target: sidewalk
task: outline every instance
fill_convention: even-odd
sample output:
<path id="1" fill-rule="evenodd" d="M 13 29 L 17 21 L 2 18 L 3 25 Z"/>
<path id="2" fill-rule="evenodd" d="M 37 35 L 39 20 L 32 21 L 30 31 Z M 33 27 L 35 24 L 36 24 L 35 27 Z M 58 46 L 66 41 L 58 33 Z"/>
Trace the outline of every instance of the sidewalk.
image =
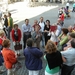
<path id="1" fill-rule="evenodd" d="M 24 20 L 26 18 L 31 18 L 36 16 L 42 13 L 52 9 L 58 7 L 58 5 L 55 5 L 51 6 L 53 5 L 49 6 L 51 5 L 46 6 L 42 5 L 44 6 L 31 7 L 29 7 L 28 8 L 27 3 L 23 2 L 16 2 L 18 3 L 9 4 L 8 7 L 8 11 L 11 12 L 12 16 L 14 20 L 14 23 L 17 23 Z"/>

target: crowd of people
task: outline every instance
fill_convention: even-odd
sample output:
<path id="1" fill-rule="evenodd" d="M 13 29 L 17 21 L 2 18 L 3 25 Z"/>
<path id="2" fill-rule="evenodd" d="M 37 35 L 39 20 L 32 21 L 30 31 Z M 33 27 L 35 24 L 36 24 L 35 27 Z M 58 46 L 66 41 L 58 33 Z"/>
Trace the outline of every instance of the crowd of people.
<path id="1" fill-rule="evenodd" d="M 40 20 L 34 20 L 34 24 L 31 26 L 29 23 L 29 19 L 25 19 L 25 23 L 22 26 L 22 32 L 21 30 L 18 26 L 18 24 L 13 24 L 13 18 L 11 17 L 11 13 L 8 13 L 8 17 L 7 15 L 4 15 L 4 28 L 0 30 L 0 66 L 2 66 L 4 62 L 4 64 L 7 70 L 7 75 L 17 75 L 17 71 L 15 70 L 15 66 L 18 62 L 18 59 L 17 59 L 20 55 L 20 49 L 24 49 L 23 54 L 25 57 L 25 65 L 29 72 L 29 75 L 39 75 L 39 71 L 43 68 L 42 65 L 42 61 L 41 57 L 44 57 L 45 61 L 47 61 L 47 64 L 45 70 L 45 75 L 71 75 L 71 73 L 73 70 L 75 66 L 75 35 L 75 24 L 74 26 L 70 26 L 67 28 L 63 27 L 64 21 L 64 17 L 63 12 L 62 12 L 56 23 L 52 25 L 50 24 L 50 20 L 46 20 L 45 22 L 43 17 L 40 17 Z M 23 35 L 23 45 L 22 43 L 23 48 L 18 47 L 22 44 L 20 44 L 22 37 L 22 33 Z M 14 48 L 14 50 L 10 48 L 11 43 L 10 39 L 12 39 Z M 41 46 L 43 50 L 45 48 L 44 54 L 42 50 L 41 52 Z M 57 28 L 53 30 L 52 27 L 52 26 L 54 26 Z M 5 71 L 1 70 L 0 73 L 2 73 Z M 15 47 L 15 45 L 18 48 L 17 50 Z M 41 42 L 42 44 L 42 45 L 40 44 Z"/>

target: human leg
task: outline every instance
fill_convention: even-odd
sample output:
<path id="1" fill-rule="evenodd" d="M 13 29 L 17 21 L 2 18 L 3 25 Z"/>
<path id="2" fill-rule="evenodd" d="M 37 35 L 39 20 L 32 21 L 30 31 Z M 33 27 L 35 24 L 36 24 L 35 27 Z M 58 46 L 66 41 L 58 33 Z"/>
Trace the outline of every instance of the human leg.
<path id="1" fill-rule="evenodd" d="M 44 40 L 45 42 L 44 38 L 44 34 L 42 32 L 42 47 L 44 47 Z"/>
<path id="2" fill-rule="evenodd" d="M 29 70 L 29 75 L 33 75 L 33 71 Z"/>
<path id="3" fill-rule="evenodd" d="M 11 27 L 8 27 L 8 35 L 7 36 L 10 41 L 10 33 L 12 29 Z"/>
<path id="4" fill-rule="evenodd" d="M 39 75 L 39 70 L 35 71 L 33 71 L 33 75 Z"/>

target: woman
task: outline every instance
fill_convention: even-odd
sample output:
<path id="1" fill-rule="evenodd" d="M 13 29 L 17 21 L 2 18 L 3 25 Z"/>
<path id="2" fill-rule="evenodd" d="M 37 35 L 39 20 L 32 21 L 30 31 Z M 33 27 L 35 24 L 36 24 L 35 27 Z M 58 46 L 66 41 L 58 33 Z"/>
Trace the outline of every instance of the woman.
<path id="1" fill-rule="evenodd" d="M 4 19 L 4 25 L 3 29 L 7 37 L 7 32 L 8 22 L 7 15 L 4 15 L 3 21 Z"/>
<path id="2" fill-rule="evenodd" d="M 59 35 L 58 40 L 59 41 L 58 46 L 58 50 L 61 51 L 62 50 L 62 46 L 68 42 L 68 35 L 67 37 L 68 29 L 66 28 L 62 28 L 62 33 Z"/>
<path id="3" fill-rule="evenodd" d="M 42 62 L 41 57 L 43 56 L 43 52 L 42 54 L 41 50 L 37 49 L 39 48 L 33 47 L 34 44 L 32 39 L 30 38 L 28 39 L 27 40 L 27 48 L 25 48 L 24 53 L 25 59 L 25 63 L 26 67 L 29 71 L 29 75 L 39 75 L 39 72 L 42 68 Z"/>
<path id="4" fill-rule="evenodd" d="M 5 34 L 6 33 L 2 30 L 0 30 L 0 52 L 2 49 L 2 44 L 3 40 L 5 40 L 6 39 Z"/>
<path id="5" fill-rule="evenodd" d="M 45 42 L 45 46 L 47 42 L 50 38 L 50 36 L 48 36 L 48 34 L 50 30 L 50 21 L 48 20 L 46 20 L 46 25 L 44 27 L 44 32 Z"/>
<path id="6" fill-rule="evenodd" d="M 0 66 L 2 66 L 4 61 L 3 57 L 2 56 L 2 50 L 3 48 L 2 43 L 4 39 L 5 41 L 6 37 L 4 36 L 5 34 L 3 30 L 0 30 Z M 4 71 L 5 70 L 0 70 L 0 73 L 3 73 Z"/>
<path id="7" fill-rule="evenodd" d="M 21 38 L 21 30 L 18 28 L 18 24 L 14 24 L 14 29 L 12 29 L 11 34 L 13 42 L 14 45 L 19 44 L 20 44 Z M 18 50 L 15 52 L 19 55 L 20 55 L 19 50 Z"/>
<path id="8" fill-rule="evenodd" d="M 15 53 L 13 50 L 9 49 L 10 47 L 10 42 L 7 38 L 6 40 L 4 40 L 2 44 L 3 46 L 2 54 L 4 59 L 5 66 L 7 70 L 7 75 L 14 75 L 12 74 L 17 75 L 15 71 L 14 72 L 14 68 L 13 65 L 16 64 L 17 60 Z"/>
<path id="9" fill-rule="evenodd" d="M 44 57 L 47 62 L 47 65 L 45 71 L 45 75 L 59 75 L 61 64 L 62 66 L 63 61 L 65 62 L 66 61 L 65 58 L 62 57 L 60 52 L 58 51 L 57 50 L 56 46 L 52 41 L 48 40 L 48 41 L 45 48 L 46 50 L 46 55 Z M 62 60 L 62 59 L 63 59 L 64 60 Z"/>

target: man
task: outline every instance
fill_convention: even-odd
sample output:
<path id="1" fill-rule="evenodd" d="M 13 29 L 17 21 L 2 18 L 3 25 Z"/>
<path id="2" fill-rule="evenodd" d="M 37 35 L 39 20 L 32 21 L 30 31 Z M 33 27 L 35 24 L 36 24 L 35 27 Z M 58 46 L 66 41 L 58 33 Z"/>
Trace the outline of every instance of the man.
<path id="1" fill-rule="evenodd" d="M 8 13 L 8 35 L 7 36 L 10 41 L 10 33 L 13 27 L 13 18 L 11 17 L 11 13 Z"/>
<path id="2" fill-rule="evenodd" d="M 71 43 L 71 47 L 64 51 L 61 51 L 62 56 L 65 58 L 66 58 L 66 62 L 64 63 L 63 64 L 61 71 L 61 75 L 71 75 L 72 70 L 74 69 L 75 63 L 75 39 L 72 39 Z"/>
<path id="3" fill-rule="evenodd" d="M 23 38 L 24 48 L 26 47 L 26 43 L 27 39 L 31 37 L 31 26 L 29 24 L 29 19 L 25 19 L 25 24 L 22 25 Z"/>
<path id="4" fill-rule="evenodd" d="M 44 47 L 44 40 L 45 42 L 44 37 L 44 30 L 45 22 L 43 21 L 43 17 L 40 17 L 40 21 L 39 24 L 41 28 L 40 30 L 42 33 L 42 47 Z"/>

